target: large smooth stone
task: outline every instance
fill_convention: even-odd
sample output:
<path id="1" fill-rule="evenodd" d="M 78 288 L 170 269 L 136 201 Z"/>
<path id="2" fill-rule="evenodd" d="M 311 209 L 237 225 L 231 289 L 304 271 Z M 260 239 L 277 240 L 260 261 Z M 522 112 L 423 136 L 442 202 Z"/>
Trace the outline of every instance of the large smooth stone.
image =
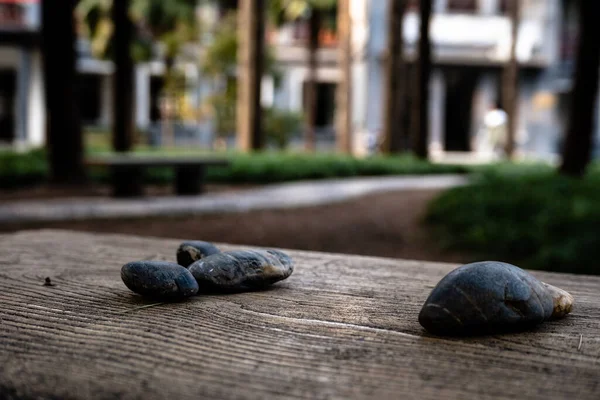
<path id="1" fill-rule="evenodd" d="M 198 291 L 198 284 L 190 272 L 184 267 L 173 263 L 158 261 L 138 261 L 125 264 L 121 270 L 121 277 L 126 286 L 131 290 L 139 294 L 150 297 L 176 300 L 195 295 Z"/>
<path id="2" fill-rule="evenodd" d="M 197 281 L 200 287 L 200 292 L 204 289 L 213 290 L 217 289 L 226 290 L 244 290 L 262 288 L 281 280 L 285 279 L 293 273 L 293 263 L 291 258 L 283 252 L 275 250 L 239 250 L 219 253 L 204 258 L 192 264 L 188 269 Z"/>
<path id="3" fill-rule="evenodd" d="M 210 255 L 220 253 L 220 251 L 213 243 L 202 241 L 186 241 L 181 243 L 177 250 L 176 256 L 178 264 L 187 267 L 196 261 Z"/>
<path id="4" fill-rule="evenodd" d="M 571 311 L 573 303 L 573 297 L 565 291 L 542 282 L 527 272 L 513 265 L 501 262 L 487 261 L 464 265 L 452 271 L 441 280 L 430 294 L 419 314 L 419 322 L 429 332 L 440 335 L 463 335 L 498 332 L 502 331 L 524 329 L 554 318 L 562 317 Z"/>

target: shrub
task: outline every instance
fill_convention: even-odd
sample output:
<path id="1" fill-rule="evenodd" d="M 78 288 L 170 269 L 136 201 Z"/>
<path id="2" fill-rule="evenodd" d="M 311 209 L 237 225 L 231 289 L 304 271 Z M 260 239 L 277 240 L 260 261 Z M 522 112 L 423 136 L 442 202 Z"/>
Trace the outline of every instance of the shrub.
<path id="1" fill-rule="evenodd" d="M 579 180 L 561 177 L 548 168 L 534 167 L 527 172 L 526 168 L 519 171 L 514 168 L 485 171 L 473 185 L 452 189 L 442 194 L 429 205 L 426 221 L 432 228 L 433 233 L 446 247 L 471 252 L 482 258 L 500 260 L 514 263 L 525 268 L 577 273 L 600 274 L 600 221 L 600 174 L 591 171 L 585 179 Z"/>
<path id="2" fill-rule="evenodd" d="M 268 140 L 275 145 L 278 149 L 283 150 L 287 147 L 292 136 L 299 132 L 302 124 L 302 117 L 300 114 L 288 111 L 272 108 L 264 109 L 264 132 Z"/>
<path id="3" fill-rule="evenodd" d="M 46 180 L 48 176 L 48 170 L 46 160 L 45 152 L 41 150 L 36 150 L 24 153 L 20 153 L 9 151 L 0 151 L 0 187 L 6 188 L 10 188 L 40 183 Z"/>

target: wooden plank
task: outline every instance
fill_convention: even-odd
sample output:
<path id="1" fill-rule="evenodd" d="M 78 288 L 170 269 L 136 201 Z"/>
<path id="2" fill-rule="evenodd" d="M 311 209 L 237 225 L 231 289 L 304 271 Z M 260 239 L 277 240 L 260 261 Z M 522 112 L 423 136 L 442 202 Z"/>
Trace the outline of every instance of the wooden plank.
<path id="1" fill-rule="evenodd" d="M 62 231 L 32 231 L 0 236 L 0 397 L 97 399 L 226 398 L 280 398 L 557 399 L 600 399 L 600 277 L 534 273 L 539 277 L 574 294 L 577 304 L 572 316 L 542 326 L 534 332 L 483 337 L 447 339 L 428 336 L 417 323 L 417 314 L 429 291 L 454 266 L 443 264 L 291 251 L 298 264 L 292 277 L 267 291 L 229 295 L 198 296 L 186 302 L 142 307 L 151 303 L 130 292 L 120 281 L 120 265 L 135 259 L 173 260 L 178 241 L 118 235 L 99 235 Z M 50 277 L 55 286 L 43 286 L 44 277 Z"/>
<path id="2" fill-rule="evenodd" d="M 109 156 L 86 157 L 85 164 L 89 166 L 143 166 L 145 167 L 156 166 L 226 166 L 230 163 L 226 159 L 210 158 L 187 156 L 149 156 L 115 155 Z"/>

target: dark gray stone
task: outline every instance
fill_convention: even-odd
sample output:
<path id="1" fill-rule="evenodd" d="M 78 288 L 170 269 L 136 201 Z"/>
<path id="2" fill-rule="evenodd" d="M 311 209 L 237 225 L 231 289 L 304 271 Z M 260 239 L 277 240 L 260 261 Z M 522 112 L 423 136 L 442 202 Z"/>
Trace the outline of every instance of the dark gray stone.
<path id="1" fill-rule="evenodd" d="M 178 264 L 188 268 L 194 262 L 207 256 L 215 254 L 220 253 L 220 250 L 213 244 L 209 242 L 199 241 L 186 241 L 181 243 L 178 249 L 176 255 Z"/>
<path id="2" fill-rule="evenodd" d="M 563 316 L 572 310 L 573 298 L 565 291 L 543 283 L 527 272 L 513 265 L 500 262 L 487 261 L 468 264 L 453 270 L 438 283 L 429 296 L 419 314 L 419 322 L 429 332 L 440 335 L 462 335 L 486 333 L 492 333 L 500 331 L 526 329 L 551 318 Z"/>
<path id="3" fill-rule="evenodd" d="M 198 284 L 190 272 L 184 267 L 173 263 L 158 261 L 138 261 L 125 264 L 121 270 L 121 277 L 126 286 L 131 290 L 139 294 L 150 297 L 175 300 L 195 295 L 198 291 Z"/>
<path id="4" fill-rule="evenodd" d="M 207 290 L 249 290 L 263 288 L 278 281 L 285 279 L 293 273 L 293 263 L 291 258 L 283 252 L 275 250 L 239 250 L 219 253 L 204 258 L 192 264 L 189 269 L 197 281 L 200 287 L 200 291 Z"/>

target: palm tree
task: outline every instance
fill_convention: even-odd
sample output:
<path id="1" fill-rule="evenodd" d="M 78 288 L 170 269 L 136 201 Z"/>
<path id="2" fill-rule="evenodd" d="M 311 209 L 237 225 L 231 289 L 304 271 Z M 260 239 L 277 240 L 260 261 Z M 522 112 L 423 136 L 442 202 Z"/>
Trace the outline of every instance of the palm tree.
<path id="1" fill-rule="evenodd" d="M 76 52 L 75 48 L 76 38 L 74 16 L 75 0 L 68 0 L 57 6 L 54 2 L 42 1 L 42 50 L 44 65 L 45 101 L 47 114 L 46 131 L 46 140 L 49 153 L 49 161 L 52 180 L 57 183 L 66 184 L 75 184 L 84 181 L 85 176 L 83 166 L 83 147 L 81 131 L 81 125 L 76 90 Z"/>
<path id="2" fill-rule="evenodd" d="M 241 2 L 238 11 L 238 41 L 239 45 L 238 56 L 238 76 L 237 111 L 236 115 L 237 125 L 237 137 L 238 147 L 245 151 L 263 148 L 264 142 L 261 126 L 261 81 L 264 69 L 264 53 L 265 25 L 264 0 L 247 0 Z"/>
<path id="3" fill-rule="evenodd" d="M 506 154 L 510 159 L 513 156 L 515 145 L 517 115 L 518 93 L 518 62 L 516 52 L 518 38 L 519 20 L 519 0 L 511 0 L 509 3 L 509 8 L 511 23 L 511 44 L 509 60 L 506 67 L 505 72 L 503 88 L 504 100 L 504 107 L 508 116 L 507 131 Z"/>
<path id="4" fill-rule="evenodd" d="M 336 100 L 336 131 L 338 147 L 339 151 L 345 153 L 352 153 L 352 89 L 351 82 L 352 78 L 351 74 L 352 60 L 351 33 L 351 22 L 349 4 L 351 0 L 339 0 L 337 12 L 337 27 L 339 62 L 341 73 L 341 77 L 337 87 Z"/>
<path id="5" fill-rule="evenodd" d="M 578 177 L 582 176 L 590 162 L 595 115 L 595 106 L 598 93 L 598 88 L 600 64 L 600 23 L 600 1 L 579 1 L 579 16 L 580 26 L 579 43 L 577 53 L 577 64 L 575 72 L 573 92 L 565 143 L 563 151 L 563 158 L 560 170 L 562 174 Z"/>
<path id="6" fill-rule="evenodd" d="M 417 89 L 414 114 L 415 122 L 415 128 L 413 140 L 413 150 L 416 156 L 423 159 L 427 159 L 428 157 L 429 105 L 429 81 L 431 69 L 431 46 L 429 30 L 432 11 L 432 0 L 420 0 L 420 36 L 418 48 L 418 54 L 417 71 L 418 75 L 417 82 Z"/>
<path id="7" fill-rule="evenodd" d="M 382 150 L 387 153 L 393 153 L 402 150 L 402 144 L 404 137 L 403 126 L 401 118 L 405 96 L 405 72 L 403 54 L 403 19 L 406 6 L 406 0 L 388 0 L 388 33 L 386 73 L 386 80 L 384 98 L 383 145 Z"/>

